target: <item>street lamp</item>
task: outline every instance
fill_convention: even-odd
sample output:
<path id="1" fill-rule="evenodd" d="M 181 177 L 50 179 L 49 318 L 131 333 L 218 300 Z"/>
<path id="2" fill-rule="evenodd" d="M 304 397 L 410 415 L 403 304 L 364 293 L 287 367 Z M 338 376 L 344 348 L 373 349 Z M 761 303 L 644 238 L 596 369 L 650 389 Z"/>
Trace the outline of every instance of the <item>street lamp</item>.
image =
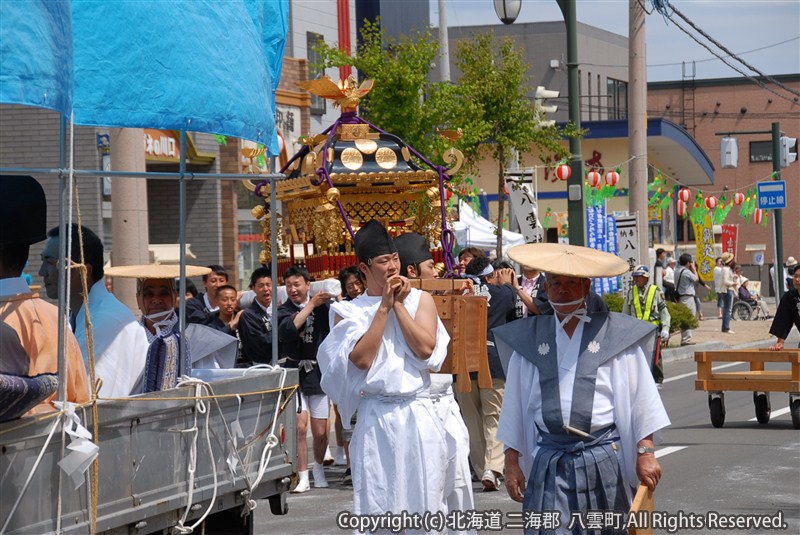
<path id="1" fill-rule="evenodd" d="M 494 5 L 495 11 L 500 20 L 505 24 L 512 24 L 517 18 L 520 12 L 522 0 L 494 0 Z"/>

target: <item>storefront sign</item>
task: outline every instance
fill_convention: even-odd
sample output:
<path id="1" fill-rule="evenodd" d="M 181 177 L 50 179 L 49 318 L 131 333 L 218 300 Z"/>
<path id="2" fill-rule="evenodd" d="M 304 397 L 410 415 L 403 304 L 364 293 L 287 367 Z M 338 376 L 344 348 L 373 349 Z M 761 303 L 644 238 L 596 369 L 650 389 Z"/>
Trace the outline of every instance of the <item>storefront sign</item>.
<path id="1" fill-rule="evenodd" d="M 180 157 L 180 141 L 177 133 L 172 131 L 166 130 L 144 129 L 145 157 L 147 162 L 175 163 L 179 163 Z"/>

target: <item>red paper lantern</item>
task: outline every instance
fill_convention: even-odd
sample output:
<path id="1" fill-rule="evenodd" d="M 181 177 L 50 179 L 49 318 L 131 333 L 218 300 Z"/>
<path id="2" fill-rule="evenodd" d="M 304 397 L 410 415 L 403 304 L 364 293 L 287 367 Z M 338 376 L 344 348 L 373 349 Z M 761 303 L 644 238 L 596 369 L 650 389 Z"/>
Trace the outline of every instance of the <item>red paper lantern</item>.
<path id="1" fill-rule="evenodd" d="M 736 192 L 734 196 L 734 203 L 737 205 L 742 205 L 745 200 L 745 195 L 740 192 Z"/>
<path id="2" fill-rule="evenodd" d="M 691 197 L 691 191 L 687 188 L 681 188 L 679 191 L 679 199 L 685 203 L 688 203 Z"/>
<path id="3" fill-rule="evenodd" d="M 758 224 L 762 223 L 763 215 L 763 210 L 759 208 L 756 208 L 753 213 L 753 223 Z"/>
<path id="4" fill-rule="evenodd" d="M 686 209 L 687 203 L 682 200 L 679 199 L 677 203 L 677 215 L 680 217 L 684 217 L 686 213 Z"/>
<path id="5" fill-rule="evenodd" d="M 605 177 L 605 181 L 608 186 L 610 186 L 615 187 L 619 180 L 619 173 L 615 171 L 610 171 L 606 173 Z"/>
<path id="6" fill-rule="evenodd" d="M 590 171 L 587 175 L 588 184 L 592 187 L 598 187 L 601 182 L 601 176 L 599 172 L 595 171 Z"/>
<path id="7" fill-rule="evenodd" d="M 714 196 L 707 196 L 705 200 L 705 205 L 709 210 L 713 210 L 717 206 L 718 202 L 717 198 Z"/>
<path id="8" fill-rule="evenodd" d="M 562 164 L 557 167 L 555 173 L 558 179 L 564 181 L 568 180 L 571 175 L 571 167 L 566 164 Z"/>

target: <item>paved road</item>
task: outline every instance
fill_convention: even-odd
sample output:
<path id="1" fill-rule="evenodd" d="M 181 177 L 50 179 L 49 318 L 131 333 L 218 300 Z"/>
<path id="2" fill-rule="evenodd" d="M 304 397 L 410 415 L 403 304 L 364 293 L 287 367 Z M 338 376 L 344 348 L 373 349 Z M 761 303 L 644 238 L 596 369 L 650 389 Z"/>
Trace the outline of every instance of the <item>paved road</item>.
<path id="1" fill-rule="evenodd" d="M 706 515 L 710 511 L 723 513 L 774 515 L 781 510 L 788 529 L 779 533 L 800 533 L 800 433 L 792 428 L 787 394 L 772 394 L 773 419 L 768 425 L 756 423 L 751 394 L 735 392 L 726 394 L 726 424 L 717 430 L 710 425 L 706 393 L 694 391 L 694 363 L 691 359 L 667 362 L 667 379 L 662 395 L 673 425 L 665 431 L 660 454 L 664 475 L 656 495 L 656 509 L 676 515 L 680 512 Z M 256 510 L 256 534 L 283 533 L 299 534 L 341 533 L 335 523 L 337 513 L 352 507 L 352 489 L 333 483 L 342 471 L 337 468 L 328 471 L 331 488 L 314 490 L 302 495 L 289 495 L 289 515 L 281 517 L 272 516 L 266 503 Z M 506 513 L 519 511 L 519 506 L 503 492 L 484 493 L 476 482 L 475 500 L 478 510 L 499 510 Z M 677 533 L 729 534 L 734 533 L 770 533 L 763 530 L 681 530 Z M 789 338 L 790 347 L 797 347 L 797 332 Z M 745 369 L 742 364 L 729 367 L 726 371 Z M 500 533 L 519 533 L 519 530 L 505 529 Z M 665 528 L 655 533 L 669 533 Z"/>

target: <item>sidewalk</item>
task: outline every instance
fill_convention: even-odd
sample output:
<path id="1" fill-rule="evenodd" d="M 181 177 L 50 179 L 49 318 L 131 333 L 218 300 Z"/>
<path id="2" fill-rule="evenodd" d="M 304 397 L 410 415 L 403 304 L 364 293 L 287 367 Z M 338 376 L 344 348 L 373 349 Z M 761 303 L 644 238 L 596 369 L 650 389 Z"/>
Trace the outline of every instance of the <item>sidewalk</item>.
<path id="1" fill-rule="evenodd" d="M 717 318 L 716 303 L 703 302 L 702 307 L 704 318 L 694 332 L 693 341 L 695 345 L 680 347 L 680 332 L 673 333 L 669 341 L 669 347 L 662 350 L 664 362 L 693 359 L 695 351 L 743 348 L 767 347 L 776 341 L 775 337 L 768 333 L 773 320 L 752 320 L 746 321 L 732 320 L 730 326 L 734 334 L 721 332 L 721 320 Z M 786 348 L 796 348 L 800 337 L 794 328 L 785 343 Z M 770 311 L 774 312 L 774 304 L 770 304 Z"/>

